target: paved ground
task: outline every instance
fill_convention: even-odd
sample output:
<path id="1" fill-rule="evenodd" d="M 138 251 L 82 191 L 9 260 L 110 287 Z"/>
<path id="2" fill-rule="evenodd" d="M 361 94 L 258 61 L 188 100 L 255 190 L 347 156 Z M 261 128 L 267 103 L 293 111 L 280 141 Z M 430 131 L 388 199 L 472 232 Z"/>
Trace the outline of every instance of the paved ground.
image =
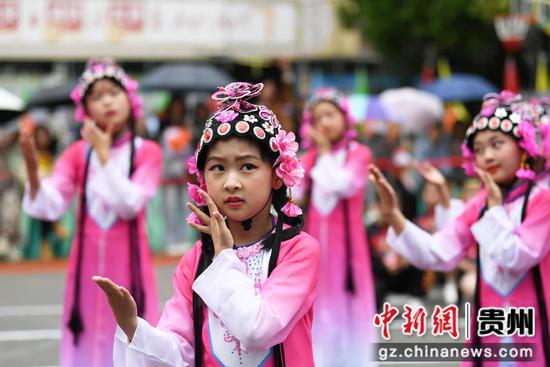
<path id="1" fill-rule="evenodd" d="M 64 274 L 65 264 L 61 262 L 47 265 L 0 265 L 0 367 L 51 367 L 59 365 L 58 352 L 60 337 L 59 327 L 61 312 L 61 305 L 64 283 Z M 157 278 L 159 283 L 160 298 L 163 303 L 172 293 L 171 278 L 177 259 L 156 261 Z M 392 342 L 406 342 L 419 341 L 418 338 L 408 339 L 400 333 L 399 324 L 392 324 Z M 403 363 L 398 364 L 382 363 L 381 366 L 420 366 L 425 367 L 426 363 L 419 364 Z M 433 341 L 441 342 L 445 340 L 428 337 L 423 337 L 422 341 L 428 342 Z M 429 366 L 458 366 L 457 363 L 434 364 Z"/>

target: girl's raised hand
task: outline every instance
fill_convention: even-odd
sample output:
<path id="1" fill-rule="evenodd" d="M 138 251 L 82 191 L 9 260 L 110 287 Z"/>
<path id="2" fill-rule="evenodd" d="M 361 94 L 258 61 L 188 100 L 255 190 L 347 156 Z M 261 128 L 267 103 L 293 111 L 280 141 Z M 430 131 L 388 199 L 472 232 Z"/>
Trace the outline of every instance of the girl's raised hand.
<path id="1" fill-rule="evenodd" d="M 396 193 L 377 166 L 371 164 L 368 166 L 369 174 L 369 178 L 374 184 L 379 197 L 380 203 L 379 207 L 382 215 L 394 229 L 397 234 L 400 234 L 404 228 L 406 221 L 400 210 Z"/>
<path id="2" fill-rule="evenodd" d="M 206 203 L 211 214 L 211 217 L 201 211 L 198 207 L 191 203 L 186 204 L 201 220 L 204 225 L 197 224 L 189 221 L 189 225 L 201 232 L 209 234 L 212 238 L 215 250 L 215 255 L 217 255 L 224 250 L 232 247 L 234 243 L 232 235 L 227 226 L 223 217 L 211 197 L 204 190 L 199 190 L 199 193 Z"/>
<path id="3" fill-rule="evenodd" d="M 85 118 L 84 125 L 81 131 L 82 138 L 88 142 L 92 146 L 96 152 L 100 161 L 103 165 L 107 163 L 109 155 L 109 152 L 112 141 L 112 125 L 108 125 L 108 131 L 102 131 L 96 124 L 92 119 L 87 116 Z"/>
<path id="4" fill-rule="evenodd" d="M 502 192 L 489 173 L 483 170 L 478 167 L 475 167 L 475 171 L 483 182 L 485 187 L 487 191 L 487 204 L 488 208 L 493 208 L 491 207 L 502 205 L 503 198 L 502 197 Z"/>
<path id="5" fill-rule="evenodd" d="M 322 133 L 318 130 L 314 128 L 310 128 L 307 133 L 309 137 L 313 142 L 316 146 L 321 154 L 327 153 L 330 152 L 331 148 L 331 144 L 329 139 Z"/>
<path id="6" fill-rule="evenodd" d="M 437 169 L 430 163 L 426 161 L 420 162 L 414 160 L 413 165 L 418 172 L 426 181 L 431 183 L 435 185 L 446 185 L 446 180 L 442 173 Z"/>
<path id="7" fill-rule="evenodd" d="M 137 313 L 137 306 L 135 301 L 129 292 L 123 287 L 116 284 L 107 278 L 99 276 L 93 276 L 92 280 L 101 288 L 108 298 L 109 303 L 118 324 L 127 336 L 130 343 L 133 338 L 138 324 Z"/>
<path id="8" fill-rule="evenodd" d="M 34 199 L 40 187 L 40 182 L 38 174 L 38 155 L 35 140 L 32 132 L 21 129 L 19 138 L 19 142 L 21 151 L 25 164 L 27 172 L 31 199 Z"/>
<path id="9" fill-rule="evenodd" d="M 427 182 L 428 182 L 436 186 L 439 195 L 440 201 L 445 208 L 448 208 L 450 205 L 450 195 L 446 180 L 442 173 L 430 163 L 426 161 L 422 162 L 414 161 L 413 165 L 417 171 L 423 178 Z"/>
<path id="10" fill-rule="evenodd" d="M 38 165 L 37 150 L 35 140 L 32 134 L 20 132 L 19 141 L 21 152 L 27 167 L 33 170 L 38 170 Z"/>

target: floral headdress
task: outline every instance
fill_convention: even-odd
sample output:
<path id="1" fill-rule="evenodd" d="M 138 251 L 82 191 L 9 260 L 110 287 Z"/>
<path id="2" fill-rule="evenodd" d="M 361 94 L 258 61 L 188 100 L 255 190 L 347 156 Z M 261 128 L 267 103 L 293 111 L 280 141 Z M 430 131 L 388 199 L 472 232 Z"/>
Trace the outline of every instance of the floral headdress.
<path id="1" fill-rule="evenodd" d="M 343 112 L 346 123 L 346 132 L 344 137 L 338 145 L 344 145 L 357 136 L 357 134 L 354 128 L 355 120 L 351 113 L 351 109 L 347 100 L 344 95 L 335 89 L 327 87 L 323 87 L 318 89 L 314 95 L 309 100 L 306 104 L 303 112 L 302 123 L 300 129 L 301 144 L 306 149 L 312 146 L 312 142 L 308 135 L 309 130 L 312 128 L 313 122 L 313 111 L 317 104 L 324 101 L 333 103 L 335 105 Z"/>
<path id="2" fill-rule="evenodd" d="M 84 97 L 89 87 L 95 82 L 104 78 L 111 78 L 119 82 L 126 91 L 131 105 L 131 110 L 133 118 L 137 120 L 143 116 L 142 99 L 138 94 L 138 83 L 127 75 L 124 70 L 111 59 L 107 58 L 91 58 L 87 63 L 84 71 L 80 77 L 78 83 L 71 92 L 71 98 L 76 106 L 75 117 L 77 121 L 83 122 L 86 113 L 84 106 Z"/>
<path id="3" fill-rule="evenodd" d="M 281 126 L 274 113 L 265 106 L 253 104 L 249 100 L 259 95 L 263 87 L 263 83 L 253 84 L 242 82 L 235 82 L 221 88 L 211 97 L 218 102 L 218 109 L 212 117 L 208 119 L 194 155 L 188 159 L 188 169 L 190 174 L 196 174 L 200 185 L 188 184 L 188 190 L 191 198 L 200 206 L 205 205 L 204 201 L 198 193 L 199 188 L 206 191 L 205 183 L 200 171 L 204 168 L 206 157 L 207 147 L 213 144 L 218 139 L 236 136 L 241 137 L 249 137 L 259 142 L 276 155 L 274 166 L 277 176 L 281 178 L 289 190 L 302 181 L 304 170 L 297 157 L 298 144 L 295 140 L 294 132 L 287 133 Z M 299 216 L 303 211 L 293 202 L 292 195 L 289 195 L 289 201 L 282 209 L 283 213 L 289 217 Z M 188 220 L 197 222 L 198 218 L 192 214 Z"/>
<path id="4" fill-rule="evenodd" d="M 543 155 L 542 147 L 539 145 L 542 129 L 549 129 L 545 134 L 550 135 L 549 127 L 541 128 L 541 126 L 549 126 L 550 119 L 539 101 L 533 99 L 531 102 L 521 101 L 521 95 L 507 91 L 503 91 L 499 94 L 493 93 L 484 96 L 481 112 L 475 117 L 466 132 L 466 137 L 462 147 L 462 152 L 465 159 L 464 168 L 467 174 L 471 176 L 475 176 L 473 142 L 476 132 L 488 129 L 503 132 L 511 135 L 518 140 L 519 145 L 529 157 L 536 158 Z M 532 180 L 535 176 L 535 172 L 530 168 L 528 163 L 524 160 L 521 167 L 516 173 L 516 177 Z"/>

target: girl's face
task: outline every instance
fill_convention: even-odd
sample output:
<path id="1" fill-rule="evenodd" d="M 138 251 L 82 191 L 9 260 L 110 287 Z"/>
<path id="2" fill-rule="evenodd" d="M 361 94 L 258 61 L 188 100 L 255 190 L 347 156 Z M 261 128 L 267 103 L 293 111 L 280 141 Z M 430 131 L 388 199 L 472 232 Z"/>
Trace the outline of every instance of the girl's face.
<path id="1" fill-rule="evenodd" d="M 85 100 L 86 110 L 88 114 L 102 130 L 107 130 L 107 127 L 110 127 L 115 135 L 123 130 L 127 125 L 130 117 L 131 109 L 130 102 L 126 92 L 121 86 L 109 79 L 105 78 L 97 81 L 91 86 L 90 92 L 86 95 Z"/>
<path id="2" fill-rule="evenodd" d="M 488 172 L 497 184 L 509 184 L 514 182 L 516 170 L 520 169 L 523 152 L 514 138 L 509 135 L 499 131 L 484 130 L 479 132 L 474 136 L 473 147 L 475 158 L 475 164 L 480 168 Z"/>
<path id="3" fill-rule="evenodd" d="M 226 215 L 232 221 L 243 221 L 259 213 L 262 209 L 269 213 L 270 203 L 268 204 L 272 190 L 282 187 L 282 182 L 273 172 L 272 165 L 261 157 L 259 146 L 245 139 L 232 138 L 224 140 L 219 140 L 213 146 L 209 148 L 205 164 L 204 175 L 208 193 L 212 198 L 222 214 Z"/>
<path id="4" fill-rule="evenodd" d="M 346 129 L 346 122 L 344 114 L 337 106 L 330 102 L 322 101 L 315 106 L 313 112 L 313 127 L 325 135 L 329 139 L 332 144 L 339 142 L 344 136 Z"/>

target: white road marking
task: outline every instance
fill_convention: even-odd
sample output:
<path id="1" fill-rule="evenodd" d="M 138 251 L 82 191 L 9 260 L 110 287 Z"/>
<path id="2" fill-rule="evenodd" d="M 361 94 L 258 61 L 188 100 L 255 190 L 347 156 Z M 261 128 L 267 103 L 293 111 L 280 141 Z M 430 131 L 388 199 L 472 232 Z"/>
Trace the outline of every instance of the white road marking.
<path id="1" fill-rule="evenodd" d="M 23 316 L 60 316 L 62 313 L 62 305 L 22 305 L 20 306 L 0 306 L 0 317 Z"/>
<path id="2" fill-rule="evenodd" d="M 25 341 L 48 340 L 59 340 L 61 337 L 61 329 L 37 329 L 35 330 L 24 330 L 4 331 L 0 331 L 0 342 Z"/>

